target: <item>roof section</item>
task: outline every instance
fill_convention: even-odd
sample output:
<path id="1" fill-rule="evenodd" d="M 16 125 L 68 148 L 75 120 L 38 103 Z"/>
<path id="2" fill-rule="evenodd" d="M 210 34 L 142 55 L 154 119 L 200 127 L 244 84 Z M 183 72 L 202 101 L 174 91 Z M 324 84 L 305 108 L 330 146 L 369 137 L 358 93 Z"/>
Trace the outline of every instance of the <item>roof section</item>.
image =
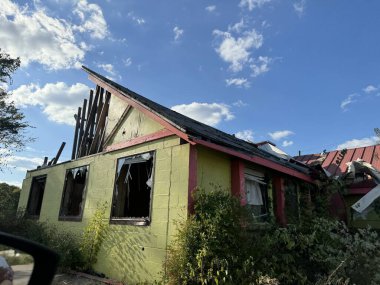
<path id="1" fill-rule="evenodd" d="M 328 152 L 324 154 L 313 154 L 298 156 L 294 157 L 294 159 L 301 162 L 306 164 L 311 165 L 315 163 L 319 160 L 322 165 L 322 167 L 334 176 L 341 175 L 347 171 L 347 162 L 356 161 L 357 159 L 361 159 L 371 164 L 380 172 L 380 145 L 378 145 L 363 147 L 348 149 L 344 156 L 341 150 L 336 150 Z"/>
<path id="2" fill-rule="evenodd" d="M 95 72 L 84 66 L 81 67 L 92 76 L 109 85 L 120 92 L 124 96 L 129 97 L 137 101 L 150 111 L 166 119 L 172 125 L 184 132 L 191 137 L 203 140 L 227 147 L 248 155 L 253 155 L 267 159 L 292 169 L 308 174 L 309 170 L 308 167 L 279 158 L 269 153 L 258 148 L 256 144 L 247 142 L 236 137 L 209 126 L 183 115 L 157 103 L 130 90 L 117 83 L 114 82 Z"/>

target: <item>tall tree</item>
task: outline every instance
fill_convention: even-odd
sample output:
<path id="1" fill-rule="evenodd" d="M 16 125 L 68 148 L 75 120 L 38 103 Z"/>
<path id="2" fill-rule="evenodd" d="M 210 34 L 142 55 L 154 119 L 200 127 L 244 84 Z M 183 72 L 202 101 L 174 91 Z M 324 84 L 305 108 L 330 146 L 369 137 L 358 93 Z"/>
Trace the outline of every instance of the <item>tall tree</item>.
<path id="1" fill-rule="evenodd" d="M 1 86 L 7 86 L 12 84 L 12 75 L 20 66 L 20 58 L 11 58 L 9 54 L 2 52 L 0 48 L 0 84 L 0 109 L 0 170 L 2 170 L 6 164 L 7 157 L 16 151 L 22 150 L 25 146 L 25 144 L 32 139 L 25 134 L 26 129 L 31 126 L 25 121 L 25 116 L 15 105 L 11 98 L 11 94 L 7 92 L 7 88 Z"/>

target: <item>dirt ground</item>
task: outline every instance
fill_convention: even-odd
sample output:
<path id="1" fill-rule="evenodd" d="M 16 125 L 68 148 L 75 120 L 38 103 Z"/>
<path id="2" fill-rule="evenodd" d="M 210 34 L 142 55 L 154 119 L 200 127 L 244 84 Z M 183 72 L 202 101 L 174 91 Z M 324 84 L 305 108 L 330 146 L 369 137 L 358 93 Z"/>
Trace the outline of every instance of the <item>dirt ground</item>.
<path id="1" fill-rule="evenodd" d="M 74 275 L 64 274 L 57 274 L 55 277 L 53 282 L 52 285 L 104 285 L 106 284 L 98 281 L 90 280 L 86 278 L 80 277 Z"/>

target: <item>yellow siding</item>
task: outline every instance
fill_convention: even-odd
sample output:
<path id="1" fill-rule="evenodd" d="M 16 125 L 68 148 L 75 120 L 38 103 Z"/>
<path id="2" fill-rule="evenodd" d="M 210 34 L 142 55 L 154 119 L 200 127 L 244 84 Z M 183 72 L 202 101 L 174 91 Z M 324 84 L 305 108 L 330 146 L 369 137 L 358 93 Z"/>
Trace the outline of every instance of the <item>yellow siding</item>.
<path id="1" fill-rule="evenodd" d="M 222 153 L 214 151 L 210 149 L 202 147 L 197 147 L 197 185 L 207 191 L 214 190 L 216 186 L 226 190 L 231 190 L 231 161 L 229 156 Z"/>
<path id="2" fill-rule="evenodd" d="M 145 115 L 141 112 L 134 108 L 128 112 L 129 113 L 122 123 L 113 137 L 108 144 L 113 144 L 129 140 L 138 137 L 150 134 L 158 131 L 164 129 L 164 127 L 158 123 L 154 121 Z"/>
<path id="3" fill-rule="evenodd" d="M 24 182 L 19 205 L 20 209 L 26 207 L 32 176 L 47 174 L 47 179 L 41 212 L 40 220 L 46 220 L 77 232 L 78 236 L 96 209 L 97 203 L 107 201 L 110 206 L 113 193 L 117 158 L 155 150 L 155 166 L 153 190 L 152 221 L 149 226 L 115 225 L 110 225 L 111 231 L 100 252 L 94 269 L 112 278 L 133 284 L 139 282 L 157 279 L 166 255 L 168 240 L 173 234 L 175 230 L 174 221 L 186 217 L 187 213 L 188 169 L 189 161 L 189 144 L 180 145 L 180 139 L 176 137 L 170 137 L 106 154 L 101 154 L 58 165 L 50 168 L 29 172 Z M 58 221 L 58 217 L 62 194 L 66 169 L 89 164 L 89 173 L 84 211 L 82 222 Z M 110 207 L 105 215 L 110 216 Z"/>
<path id="4" fill-rule="evenodd" d="M 107 124 L 105 133 L 105 137 L 107 137 L 111 132 L 117 123 L 124 112 L 128 105 L 126 101 L 121 99 L 114 95 L 111 95 L 109 110 L 108 115 Z"/>

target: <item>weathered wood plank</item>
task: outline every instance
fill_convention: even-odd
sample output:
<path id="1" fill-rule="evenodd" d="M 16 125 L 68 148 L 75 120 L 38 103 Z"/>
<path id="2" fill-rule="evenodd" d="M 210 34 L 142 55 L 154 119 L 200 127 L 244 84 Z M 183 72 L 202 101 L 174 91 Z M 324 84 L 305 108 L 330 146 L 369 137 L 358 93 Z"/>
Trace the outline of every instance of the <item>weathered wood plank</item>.
<path id="1" fill-rule="evenodd" d="M 111 139 L 115 134 L 123 122 L 126 117 L 127 117 L 129 113 L 132 109 L 131 105 L 128 105 L 121 116 L 119 120 L 114 127 L 110 133 L 105 139 L 103 144 L 103 148 L 106 144 L 108 144 Z"/>
<path id="2" fill-rule="evenodd" d="M 57 153 L 56 157 L 55 157 L 53 162 L 52 163 L 53 165 L 57 163 L 64 148 L 66 144 L 66 142 L 62 142 L 62 143 Z"/>
<path id="3" fill-rule="evenodd" d="M 80 125 L 81 107 L 78 107 L 78 110 L 76 118 L 76 122 L 74 136 L 73 143 L 72 154 L 71 158 L 72 160 L 76 158 L 77 150 L 78 134 Z"/>

